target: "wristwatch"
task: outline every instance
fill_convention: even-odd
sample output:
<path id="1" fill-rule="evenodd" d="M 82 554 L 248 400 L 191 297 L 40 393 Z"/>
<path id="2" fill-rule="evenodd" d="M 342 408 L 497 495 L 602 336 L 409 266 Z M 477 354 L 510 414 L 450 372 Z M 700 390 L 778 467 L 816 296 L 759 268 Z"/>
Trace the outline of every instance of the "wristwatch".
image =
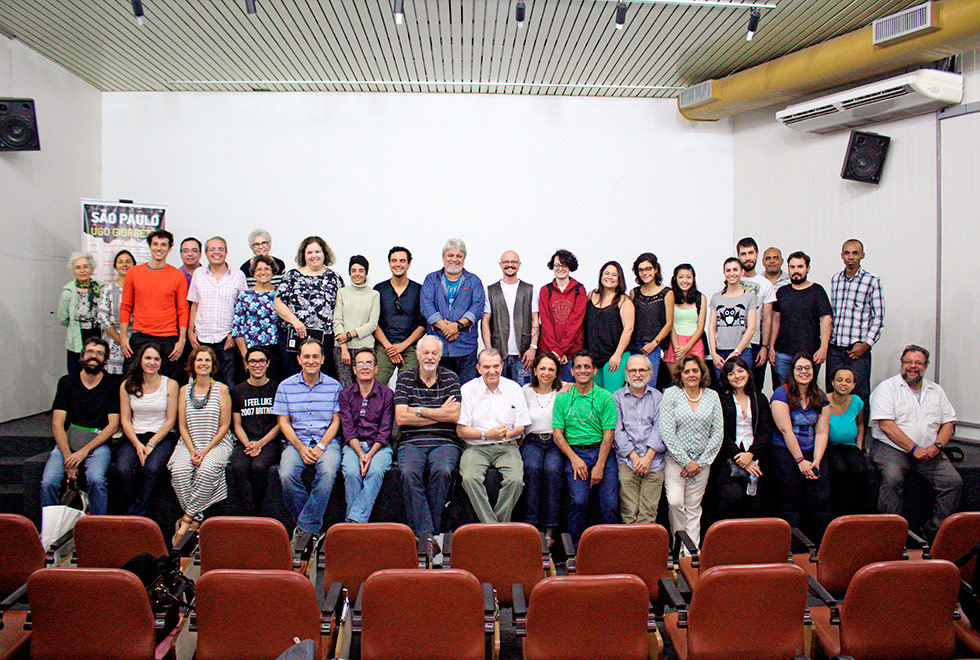
<path id="1" fill-rule="evenodd" d="M 463 321 L 458 321 L 456 322 L 459 332 L 461 332 L 465 331 L 466 327 L 462 322 Z"/>
<path id="2" fill-rule="evenodd" d="M 322 452 L 325 451 L 326 448 L 322 443 L 321 441 L 314 446 Z"/>
<path id="3" fill-rule="evenodd" d="M 536 350 L 538 349 L 538 345 L 534 343 L 531 343 L 530 346 L 531 349 Z"/>
<path id="4" fill-rule="evenodd" d="M 487 439 L 486 433 L 485 431 L 481 431 L 480 440 L 485 442 Z"/>

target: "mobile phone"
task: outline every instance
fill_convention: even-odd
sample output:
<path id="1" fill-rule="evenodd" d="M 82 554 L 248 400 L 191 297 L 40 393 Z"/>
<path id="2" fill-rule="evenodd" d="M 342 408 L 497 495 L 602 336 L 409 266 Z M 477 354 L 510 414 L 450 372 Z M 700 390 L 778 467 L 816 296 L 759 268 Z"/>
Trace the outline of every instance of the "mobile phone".
<path id="1" fill-rule="evenodd" d="M 812 466 L 811 470 L 815 477 L 819 479 L 820 475 L 820 470 L 819 466 Z"/>

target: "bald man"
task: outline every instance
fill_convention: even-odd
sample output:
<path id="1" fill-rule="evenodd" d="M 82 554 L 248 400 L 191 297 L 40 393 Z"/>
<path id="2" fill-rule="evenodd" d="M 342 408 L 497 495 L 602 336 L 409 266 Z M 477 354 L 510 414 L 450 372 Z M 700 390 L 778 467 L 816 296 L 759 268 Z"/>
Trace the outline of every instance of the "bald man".
<path id="1" fill-rule="evenodd" d="M 488 286 L 484 312 L 481 323 L 482 338 L 485 346 L 497 349 L 504 358 L 503 376 L 524 385 L 530 381 L 530 368 L 536 354 L 539 330 L 538 298 L 534 294 L 534 286 L 517 278 L 521 263 L 516 251 L 508 250 L 501 255 L 499 265 L 502 272 L 501 280 Z"/>

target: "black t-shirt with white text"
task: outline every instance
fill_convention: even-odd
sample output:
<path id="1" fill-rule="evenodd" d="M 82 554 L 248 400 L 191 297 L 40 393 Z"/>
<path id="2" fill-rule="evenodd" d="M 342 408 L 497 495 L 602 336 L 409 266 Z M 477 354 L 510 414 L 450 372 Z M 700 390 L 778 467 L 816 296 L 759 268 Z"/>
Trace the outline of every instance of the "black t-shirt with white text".
<path id="1" fill-rule="evenodd" d="M 278 421 L 277 415 L 273 414 L 272 410 L 278 383 L 270 379 L 265 385 L 256 387 L 245 381 L 233 387 L 230 391 L 233 413 L 240 413 L 242 420 L 242 426 L 249 439 L 253 441 L 258 441 L 276 425 Z"/>

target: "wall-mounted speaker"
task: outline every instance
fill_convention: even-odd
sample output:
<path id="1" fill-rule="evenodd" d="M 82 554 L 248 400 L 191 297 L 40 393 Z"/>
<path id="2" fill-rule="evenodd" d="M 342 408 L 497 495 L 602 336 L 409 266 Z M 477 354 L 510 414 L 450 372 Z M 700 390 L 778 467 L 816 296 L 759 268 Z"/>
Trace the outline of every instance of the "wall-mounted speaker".
<path id="1" fill-rule="evenodd" d="M 890 142 L 890 137 L 868 132 L 852 131 L 849 142 L 841 174 L 842 178 L 866 183 L 879 184 Z"/>
<path id="2" fill-rule="evenodd" d="M 34 103 L 33 99 L 20 99 L 0 98 L 0 151 L 27 151 L 40 150 Z"/>

